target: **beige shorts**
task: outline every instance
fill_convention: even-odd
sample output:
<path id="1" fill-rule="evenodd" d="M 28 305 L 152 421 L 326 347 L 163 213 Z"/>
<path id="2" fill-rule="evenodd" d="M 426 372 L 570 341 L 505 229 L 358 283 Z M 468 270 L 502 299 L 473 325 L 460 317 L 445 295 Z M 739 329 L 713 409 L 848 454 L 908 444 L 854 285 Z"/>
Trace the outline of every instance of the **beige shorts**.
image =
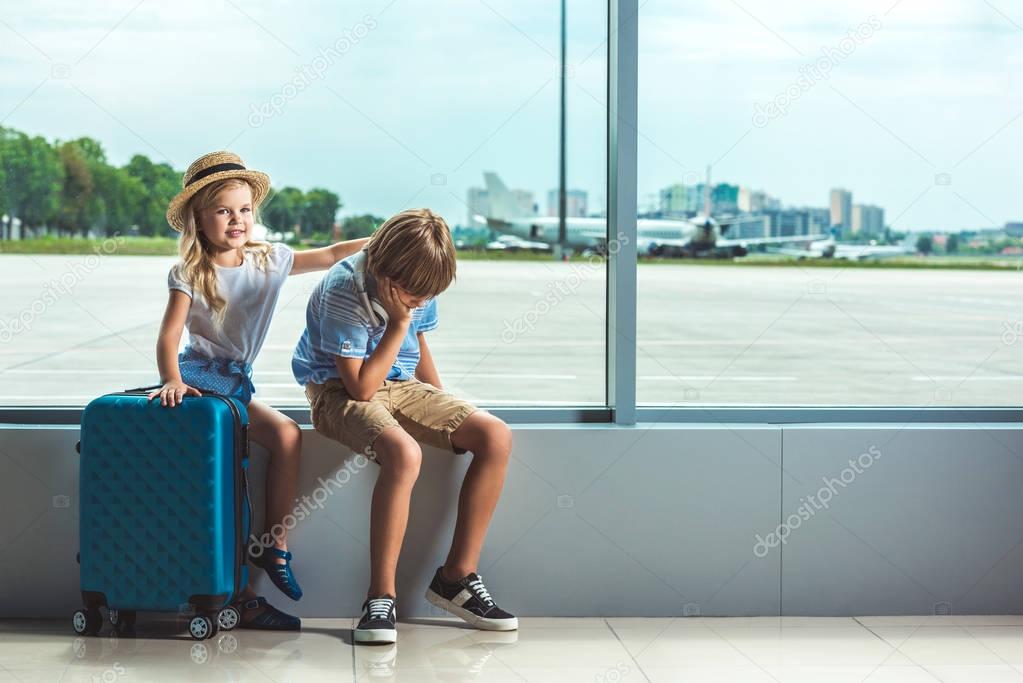
<path id="1" fill-rule="evenodd" d="M 308 383 L 304 389 L 310 405 L 312 424 L 317 431 L 374 460 L 372 446 L 377 436 L 385 429 L 392 426 L 400 426 L 419 442 L 461 454 L 467 450 L 454 447 L 451 441 L 451 435 L 469 415 L 480 409 L 472 404 L 433 386 L 415 379 L 402 381 L 386 380 L 369 401 L 359 401 L 352 398 L 339 379 L 328 379 L 325 384 Z"/>

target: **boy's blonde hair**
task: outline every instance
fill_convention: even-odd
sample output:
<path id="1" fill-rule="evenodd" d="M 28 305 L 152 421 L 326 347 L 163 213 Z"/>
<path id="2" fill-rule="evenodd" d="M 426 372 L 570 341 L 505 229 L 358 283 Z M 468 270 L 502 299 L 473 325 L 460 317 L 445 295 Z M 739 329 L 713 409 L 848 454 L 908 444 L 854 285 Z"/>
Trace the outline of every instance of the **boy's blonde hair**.
<path id="1" fill-rule="evenodd" d="M 201 295 L 214 313 L 213 323 L 218 327 L 222 326 L 226 311 L 227 302 L 220 293 L 217 281 L 217 275 L 209 243 L 199 227 L 199 213 L 213 205 L 221 191 L 244 186 L 252 187 L 243 179 L 229 178 L 206 185 L 189 199 L 184 211 L 184 224 L 178 244 L 181 261 L 177 266 L 179 275 L 192 286 L 193 290 Z M 266 271 L 272 246 L 266 241 L 247 240 L 241 249 L 254 252 L 258 269 Z M 253 207 L 253 224 L 258 221 L 257 207 Z"/>
<path id="2" fill-rule="evenodd" d="M 397 285 L 415 297 L 432 298 L 446 290 L 456 276 L 456 254 L 449 228 L 443 218 L 426 208 L 403 211 L 390 218 L 374 232 L 364 248 L 367 253 L 367 269 L 374 278 L 389 278 Z"/>

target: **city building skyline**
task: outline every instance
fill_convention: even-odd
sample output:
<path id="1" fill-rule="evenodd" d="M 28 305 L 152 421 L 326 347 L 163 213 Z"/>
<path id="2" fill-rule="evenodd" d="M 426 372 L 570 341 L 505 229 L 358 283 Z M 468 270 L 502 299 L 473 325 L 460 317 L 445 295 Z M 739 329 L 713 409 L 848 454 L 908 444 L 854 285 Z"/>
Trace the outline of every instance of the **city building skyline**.
<path id="1" fill-rule="evenodd" d="M 570 189 L 566 191 L 566 216 L 571 217 L 585 217 L 589 215 L 588 210 L 588 194 L 585 190 L 575 189 Z M 559 189 L 550 189 L 547 195 L 547 216 L 555 216 L 559 215 L 560 193 Z"/>
<path id="2" fill-rule="evenodd" d="M 846 237 L 851 233 L 852 225 L 852 192 L 841 188 L 833 188 L 830 193 L 830 222 L 831 226 L 838 229 L 839 233 L 842 237 Z"/>
<path id="3" fill-rule="evenodd" d="M 859 237 L 876 237 L 882 235 L 886 226 L 884 222 L 885 213 L 883 208 L 878 206 L 863 204 L 857 204 L 853 206 L 852 217 L 852 235 Z"/>

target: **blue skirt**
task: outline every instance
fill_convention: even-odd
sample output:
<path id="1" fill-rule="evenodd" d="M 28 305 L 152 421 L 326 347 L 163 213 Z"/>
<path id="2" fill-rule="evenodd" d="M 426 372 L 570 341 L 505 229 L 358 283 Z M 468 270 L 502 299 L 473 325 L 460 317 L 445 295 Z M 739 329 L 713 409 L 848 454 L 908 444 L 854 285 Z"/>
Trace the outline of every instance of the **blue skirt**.
<path id="1" fill-rule="evenodd" d="M 184 383 L 197 389 L 235 398 L 247 405 L 255 392 L 252 380 L 252 366 L 243 361 L 220 358 L 212 358 L 202 355 L 189 346 L 178 357 L 179 369 Z"/>

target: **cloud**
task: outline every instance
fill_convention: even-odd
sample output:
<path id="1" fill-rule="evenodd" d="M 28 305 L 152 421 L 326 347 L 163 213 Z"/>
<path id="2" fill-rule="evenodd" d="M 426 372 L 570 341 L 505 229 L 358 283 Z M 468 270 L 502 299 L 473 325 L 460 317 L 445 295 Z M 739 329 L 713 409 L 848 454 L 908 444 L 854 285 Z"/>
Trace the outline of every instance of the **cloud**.
<path id="1" fill-rule="evenodd" d="M 182 168 L 199 153 L 229 145 L 271 172 L 278 183 L 330 186 L 341 194 L 349 211 L 389 213 L 412 199 L 463 221 L 466 187 L 481 184 L 483 170 L 498 170 L 510 185 L 532 189 L 541 205 L 557 178 L 557 4 L 544 0 L 465 0 L 429 3 L 374 1 L 304 3 L 113 2 L 95 6 L 60 0 L 41 0 L 7 12 L 4 19 L 21 37 L 0 26 L 0 115 L 14 111 L 5 124 L 53 139 L 90 135 L 101 139 L 115 163 L 141 152 L 158 159 L 157 149 Z M 905 178 L 920 172 L 912 155 L 877 124 L 886 125 L 941 164 L 987 139 L 1023 104 L 1018 75 L 1023 56 L 1016 26 L 986 3 L 948 0 L 869 0 L 863 3 L 748 0 L 685 3 L 649 0 L 641 7 L 640 196 L 645 196 L 722 157 L 716 178 L 763 188 L 791 203 L 823 204 L 830 185 L 845 184 L 896 212 Z M 591 205 L 604 195 L 605 15 L 588 0 L 569 1 L 569 61 L 577 66 L 569 85 L 569 181 L 590 191 Z M 754 104 L 767 100 L 797 78 L 800 69 L 872 14 L 884 22 L 881 30 L 795 106 L 790 119 L 744 139 Z M 1016 218 L 1006 149 L 1018 139 L 1020 124 L 1009 128 L 961 174 L 986 189 L 983 212 L 1000 220 Z M 303 68 L 369 14 L 379 24 L 262 127 L 248 124 L 252 108 L 281 93 Z M 914 209 L 913 226 L 975 227 L 975 211 L 925 204 Z M 22 102 L 53 70 L 43 51 L 53 62 L 71 64 L 70 80 L 51 80 Z M 839 87 L 866 115 L 827 89 Z M 428 184 L 436 171 L 449 177 L 444 186 Z M 872 148 L 845 141 L 869 138 Z"/>

